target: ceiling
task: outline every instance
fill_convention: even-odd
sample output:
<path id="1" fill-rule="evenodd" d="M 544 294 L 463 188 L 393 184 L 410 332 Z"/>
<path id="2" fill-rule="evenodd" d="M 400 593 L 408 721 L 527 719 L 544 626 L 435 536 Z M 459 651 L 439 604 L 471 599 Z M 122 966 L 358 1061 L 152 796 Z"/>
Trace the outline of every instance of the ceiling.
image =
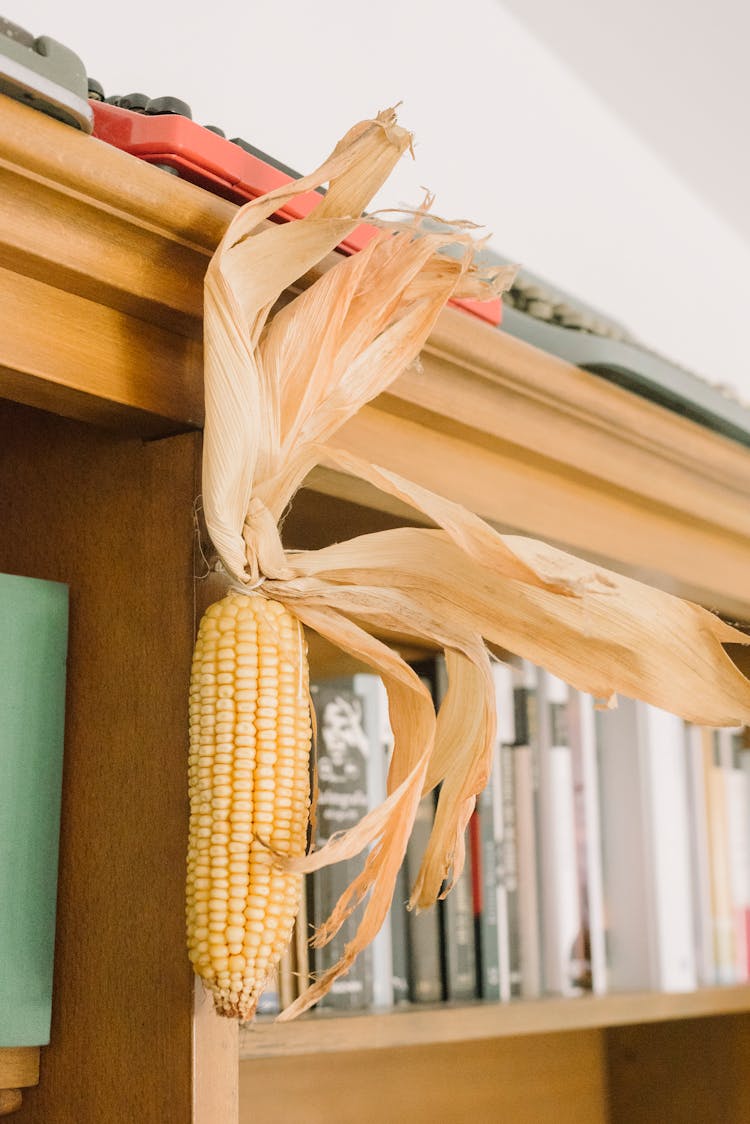
<path id="1" fill-rule="evenodd" d="M 745 0 L 714 0 L 709 4 L 689 4 L 682 0 L 631 0 L 626 3 L 606 0 L 498 0 L 509 11 L 588 85 L 728 224 L 750 243 L 750 69 L 747 50 L 750 43 L 750 4 Z"/>

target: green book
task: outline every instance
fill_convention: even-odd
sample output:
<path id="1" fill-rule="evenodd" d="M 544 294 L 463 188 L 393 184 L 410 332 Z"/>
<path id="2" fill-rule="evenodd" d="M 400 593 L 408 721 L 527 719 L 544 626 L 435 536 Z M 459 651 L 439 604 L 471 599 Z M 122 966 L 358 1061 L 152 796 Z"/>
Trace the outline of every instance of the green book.
<path id="1" fill-rule="evenodd" d="M 0 573 L 0 1047 L 42 1045 L 49 1041 L 51 1010 L 62 767 L 68 616 L 68 587 L 62 584 Z"/>

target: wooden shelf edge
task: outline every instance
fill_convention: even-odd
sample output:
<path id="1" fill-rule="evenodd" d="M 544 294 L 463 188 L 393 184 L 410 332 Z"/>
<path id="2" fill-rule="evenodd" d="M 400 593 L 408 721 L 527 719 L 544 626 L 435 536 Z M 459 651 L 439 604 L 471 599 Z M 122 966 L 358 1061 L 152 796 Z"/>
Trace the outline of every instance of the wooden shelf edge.
<path id="1" fill-rule="evenodd" d="M 362 1050 L 436 1044 L 522 1035 L 543 1034 L 750 1012 L 750 987 L 702 988 L 689 994 L 638 992 L 564 999 L 517 1000 L 507 1004 L 476 1004 L 452 1007 L 430 1007 L 360 1015 L 312 1015 L 292 1023 L 259 1022 L 240 1031 L 240 1061 L 250 1065 L 254 1059 L 317 1053 L 345 1053 Z"/>
<path id="2" fill-rule="evenodd" d="M 614 489 L 595 477 L 580 474 L 562 462 L 541 456 L 538 451 L 496 441 L 487 446 L 476 433 L 458 436 L 413 420 L 386 414 L 377 403 L 364 407 L 337 435 L 337 444 L 474 511 L 501 531 L 529 535 L 726 614 L 735 621 L 750 617 L 747 574 L 750 563 L 750 529 L 739 525 L 731 531 L 719 521 L 699 520 L 676 507 L 653 503 L 647 481 L 657 479 L 657 469 L 645 474 L 639 490 Z M 318 470 L 307 482 L 308 488 L 354 503 L 362 503 L 400 517 L 407 512 L 355 478 Z M 697 479 L 692 486 L 685 480 L 682 504 L 700 491 Z"/>
<path id="3" fill-rule="evenodd" d="M 527 343 L 447 308 L 442 314 L 423 351 L 421 375 L 408 369 L 393 388 L 399 401 L 389 409 L 459 436 L 463 428 L 480 432 L 486 440 L 516 444 L 608 485 L 640 492 L 654 502 L 680 508 L 690 515 L 750 532 L 748 448 L 696 422 Z"/>

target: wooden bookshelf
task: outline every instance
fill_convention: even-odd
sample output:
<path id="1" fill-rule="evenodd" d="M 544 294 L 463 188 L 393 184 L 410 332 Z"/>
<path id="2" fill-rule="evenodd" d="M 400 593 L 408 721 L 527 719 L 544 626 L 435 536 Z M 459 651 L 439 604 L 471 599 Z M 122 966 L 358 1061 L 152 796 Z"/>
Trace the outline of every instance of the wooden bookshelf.
<path id="1" fill-rule="evenodd" d="M 244 1038 L 240 1064 L 236 1027 L 216 1018 L 195 991 L 183 947 L 182 866 L 186 835 L 184 696 L 195 605 L 192 504 L 199 487 L 202 277 L 209 257 L 233 211 L 232 205 L 0 96 L 0 398 L 0 516 L 4 529 L 0 569 L 69 581 L 73 611 L 52 1043 L 42 1050 L 39 1086 L 28 1088 L 14 1119 L 42 1124 L 97 1124 L 104 1119 L 164 1124 L 335 1119 L 338 1104 L 356 1121 L 510 1119 L 515 1123 L 738 1121 L 750 1119 L 750 1085 L 742 1059 L 750 1045 L 750 988 L 708 989 L 688 995 L 629 995 L 399 1012 L 358 1018 L 307 1018 L 289 1026 L 259 1026 Z M 411 371 L 343 429 L 341 443 L 466 504 L 504 529 L 545 538 L 742 620 L 750 620 L 750 450 L 457 312 L 445 310 L 424 352 L 422 372 Z M 404 520 L 400 506 L 341 473 L 316 471 L 306 483 L 284 527 L 289 546 L 309 546 Z M 0 1088 L 19 1088 L 0 1067 Z"/>

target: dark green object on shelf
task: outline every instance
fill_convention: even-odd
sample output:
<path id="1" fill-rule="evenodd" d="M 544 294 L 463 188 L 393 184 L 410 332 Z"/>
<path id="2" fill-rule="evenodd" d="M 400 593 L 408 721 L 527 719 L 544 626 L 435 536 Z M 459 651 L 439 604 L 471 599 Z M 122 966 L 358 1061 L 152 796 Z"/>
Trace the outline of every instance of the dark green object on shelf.
<path id="1" fill-rule="evenodd" d="M 51 1010 L 63 748 L 68 617 L 68 588 L 63 584 L 0 573 L 0 1047 L 42 1045 L 49 1041 Z"/>

